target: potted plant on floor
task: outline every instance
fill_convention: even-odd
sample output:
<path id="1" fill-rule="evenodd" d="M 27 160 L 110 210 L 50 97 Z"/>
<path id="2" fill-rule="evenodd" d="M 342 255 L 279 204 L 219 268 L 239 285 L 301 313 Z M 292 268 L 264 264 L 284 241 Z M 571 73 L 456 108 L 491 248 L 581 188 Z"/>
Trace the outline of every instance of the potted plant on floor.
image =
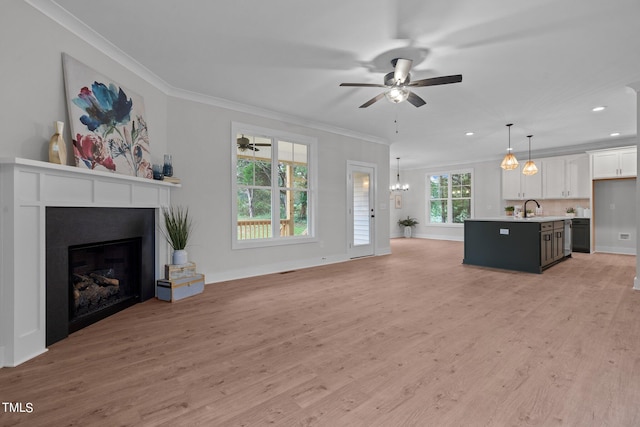
<path id="1" fill-rule="evenodd" d="M 163 213 L 165 225 L 165 229 L 161 230 L 168 242 L 174 250 L 172 260 L 172 264 L 179 265 L 188 263 L 188 255 L 185 249 L 187 245 L 193 226 L 189 213 L 188 208 L 178 207 L 163 208 Z"/>
<path id="2" fill-rule="evenodd" d="M 402 219 L 398 221 L 398 225 L 404 227 L 404 237 L 406 238 L 410 238 L 412 234 L 412 227 L 413 227 L 418 224 L 418 221 L 414 218 L 410 218 L 408 215 L 406 219 Z"/>

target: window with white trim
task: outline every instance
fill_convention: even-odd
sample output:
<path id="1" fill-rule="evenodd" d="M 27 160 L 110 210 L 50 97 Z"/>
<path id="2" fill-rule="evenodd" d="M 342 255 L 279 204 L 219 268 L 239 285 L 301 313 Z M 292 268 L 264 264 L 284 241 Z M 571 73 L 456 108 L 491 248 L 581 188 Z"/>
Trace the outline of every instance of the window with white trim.
<path id="1" fill-rule="evenodd" d="M 260 128 L 244 127 L 234 124 L 233 137 L 234 152 L 233 205 L 234 209 L 233 240 L 236 247 L 259 246 L 290 243 L 313 238 L 313 180 L 311 158 L 315 150 L 315 139 Z"/>
<path id="2" fill-rule="evenodd" d="M 473 195 L 472 174 L 471 170 L 447 172 L 427 175 L 427 186 L 428 190 L 427 199 L 427 216 L 430 224 L 463 224 L 465 219 L 470 219 L 473 215 L 473 206 L 472 199 Z"/>

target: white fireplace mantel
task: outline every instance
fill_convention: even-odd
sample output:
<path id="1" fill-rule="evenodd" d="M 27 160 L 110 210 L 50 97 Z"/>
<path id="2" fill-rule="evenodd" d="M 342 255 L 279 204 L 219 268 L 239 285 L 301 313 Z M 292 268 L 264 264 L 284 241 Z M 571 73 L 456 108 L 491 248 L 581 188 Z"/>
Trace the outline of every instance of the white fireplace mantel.
<path id="1" fill-rule="evenodd" d="M 160 217 L 160 209 L 169 206 L 171 189 L 180 186 L 159 181 L 18 158 L 0 158 L 0 367 L 16 366 L 46 351 L 46 303 L 45 299 L 46 283 L 46 252 L 45 241 L 46 207 L 107 207 L 156 208 L 156 223 Z M 168 260 L 168 247 L 160 236 L 156 235 L 155 262 L 156 279 L 161 277 L 161 260 Z"/>

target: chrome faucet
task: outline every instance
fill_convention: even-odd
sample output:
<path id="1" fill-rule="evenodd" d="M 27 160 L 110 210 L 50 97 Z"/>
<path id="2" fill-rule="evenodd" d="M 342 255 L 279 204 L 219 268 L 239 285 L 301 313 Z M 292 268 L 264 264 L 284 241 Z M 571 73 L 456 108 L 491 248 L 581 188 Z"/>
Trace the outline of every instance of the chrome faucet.
<path id="1" fill-rule="evenodd" d="M 524 214 L 524 218 L 528 217 L 527 216 L 527 211 L 526 207 L 527 203 L 531 201 L 535 202 L 538 208 L 540 208 L 540 204 L 537 201 L 533 199 L 528 199 L 530 200 L 526 200 L 523 205 Z"/>

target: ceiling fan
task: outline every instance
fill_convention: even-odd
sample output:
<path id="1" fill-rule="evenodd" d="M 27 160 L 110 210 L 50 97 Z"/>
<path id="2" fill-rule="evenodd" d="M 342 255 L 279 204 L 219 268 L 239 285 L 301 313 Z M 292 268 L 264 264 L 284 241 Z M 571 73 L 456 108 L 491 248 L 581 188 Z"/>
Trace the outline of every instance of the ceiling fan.
<path id="1" fill-rule="evenodd" d="M 394 67 L 394 71 L 385 75 L 383 84 L 353 83 L 341 83 L 340 86 L 361 87 L 379 87 L 386 88 L 387 90 L 361 105 L 360 108 L 366 108 L 384 97 L 394 103 L 398 103 L 407 100 L 417 108 L 427 103 L 421 97 L 410 91 L 409 88 L 416 87 L 432 86 L 446 84 L 457 83 L 462 81 L 462 74 L 423 79 L 412 82 L 410 80 L 410 71 L 413 61 L 409 59 L 397 58 L 390 61 Z"/>
<path id="2" fill-rule="evenodd" d="M 261 146 L 271 146 L 271 144 L 269 143 L 251 143 L 250 139 L 243 135 L 239 138 L 237 138 L 237 146 L 240 151 L 246 151 L 247 149 L 255 151 L 261 151 L 256 147 Z"/>

